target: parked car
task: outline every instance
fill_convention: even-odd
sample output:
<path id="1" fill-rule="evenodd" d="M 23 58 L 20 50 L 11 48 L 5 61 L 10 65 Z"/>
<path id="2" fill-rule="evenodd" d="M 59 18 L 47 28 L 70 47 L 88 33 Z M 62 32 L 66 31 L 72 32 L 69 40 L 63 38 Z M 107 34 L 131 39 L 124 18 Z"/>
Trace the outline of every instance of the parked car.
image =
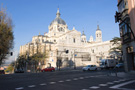
<path id="1" fill-rule="evenodd" d="M 14 73 L 24 73 L 24 70 L 20 69 L 18 69 L 14 71 L 16 72 Z"/>
<path id="2" fill-rule="evenodd" d="M 125 65 L 122 63 L 120 63 L 116 65 L 116 68 L 121 68 Z"/>
<path id="3" fill-rule="evenodd" d="M 53 67 L 46 67 L 48 68 L 41 69 L 41 72 L 53 71 L 55 71 L 55 68 Z"/>
<path id="4" fill-rule="evenodd" d="M 5 74 L 5 71 L 4 70 L 0 70 L 0 75 L 3 74 Z"/>
<path id="5" fill-rule="evenodd" d="M 82 68 L 83 71 L 88 71 L 93 70 L 97 70 L 97 66 L 95 65 L 87 65 L 87 66 Z"/>

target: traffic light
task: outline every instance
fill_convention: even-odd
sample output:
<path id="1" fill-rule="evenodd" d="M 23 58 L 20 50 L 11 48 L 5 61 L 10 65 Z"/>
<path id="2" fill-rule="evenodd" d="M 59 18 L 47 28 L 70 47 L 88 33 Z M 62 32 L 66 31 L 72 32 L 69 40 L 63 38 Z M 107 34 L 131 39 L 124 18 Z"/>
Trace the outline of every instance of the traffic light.
<path id="1" fill-rule="evenodd" d="M 70 50 L 66 50 L 66 53 L 70 52 L 68 51 Z"/>
<path id="2" fill-rule="evenodd" d="M 12 57 L 13 53 L 13 52 L 11 52 L 10 54 Z"/>
<path id="3" fill-rule="evenodd" d="M 116 11 L 115 18 L 115 23 L 119 22 L 120 19 L 121 21 L 121 13 L 120 13 Z"/>

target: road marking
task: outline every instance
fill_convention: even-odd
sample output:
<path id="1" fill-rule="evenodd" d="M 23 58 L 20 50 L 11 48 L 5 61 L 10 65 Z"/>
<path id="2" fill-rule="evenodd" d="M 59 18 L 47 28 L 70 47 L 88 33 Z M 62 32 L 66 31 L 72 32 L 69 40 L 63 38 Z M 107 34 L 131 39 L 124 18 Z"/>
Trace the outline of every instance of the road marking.
<path id="1" fill-rule="evenodd" d="M 135 82 L 135 80 L 131 80 L 133 81 L 130 81 L 123 83 L 110 87 L 108 88 L 112 88 L 115 89 L 128 84 Z"/>
<path id="2" fill-rule="evenodd" d="M 15 88 L 15 90 L 20 90 L 25 88 L 22 87 L 18 87 L 20 88 Z"/>
<path id="3" fill-rule="evenodd" d="M 107 82 L 107 84 L 113 84 L 115 83 L 110 82 Z"/>
<path id="4" fill-rule="evenodd" d="M 99 86 L 107 86 L 107 84 L 99 84 Z"/>
<path id="5" fill-rule="evenodd" d="M 85 78 L 89 78 L 87 75 Z"/>
<path id="6" fill-rule="evenodd" d="M 78 80 L 78 78 L 74 78 L 73 80 Z"/>
<path id="7" fill-rule="evenodd" d="M 63 81 L 57 81 L 60 82 L 65 82 Z"/>
<path id="8" fill-rule="evenodd" d="M 95 86 L 91 86 L 93 87 L 88 87 L 92 89 L 97 89 L 101 87 Z"/>
<path id="9" fill-rule="evenodd" d="M 37 86 L 35 85 L 29 85 L 31 86 L 27 86 L 31 88 Z"/>
<path id="10" fill-rule="evenodd" d="M 121 81 L 113 81 L 117 83 Z"/>
<path id="11" fill-rule="evenodd" d="M 50 84 L 55 84 L 57 82 L 50 82 Z"/>
<path id="12" fill-rule="evenodd" d="M 96 77 L 94 76 L 88 76 L 91 77 Z"/>
<path id="13" fill-rule="evenodd" d="M 84 79 L 84 77 L 80 77 L 79 79 Z"/>
<path id="14" fill-rule="evenodd" d="M 69 79 L 65 80 L 68 81 L 72 81 Z"/>
<path id="15" fill-rule="evenodd" d="M 43 83 L 39 85 L 41 85 L 42 86 L 47 84 L 45 83 Z"/>
<path id="16" fill-rule="evenodd" d="M 81 89 L 84 90 L 90 90 L 88 89 Z"/>
<path id="17" fill-rule="evenodd" d="M 126 81 L 126 79 L 121 79 L 123 80 L 119 80 L 122 81 Z"/>

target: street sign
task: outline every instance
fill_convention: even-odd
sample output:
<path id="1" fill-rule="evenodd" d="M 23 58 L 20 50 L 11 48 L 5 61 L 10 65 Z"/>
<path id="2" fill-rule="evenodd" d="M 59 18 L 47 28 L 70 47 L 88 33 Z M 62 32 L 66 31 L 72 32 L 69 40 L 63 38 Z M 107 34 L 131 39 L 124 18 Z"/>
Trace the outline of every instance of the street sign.
<path id="1" fill-rule="evenodd" d="M 74 55 L 77 56 L 77 54 Z"/>

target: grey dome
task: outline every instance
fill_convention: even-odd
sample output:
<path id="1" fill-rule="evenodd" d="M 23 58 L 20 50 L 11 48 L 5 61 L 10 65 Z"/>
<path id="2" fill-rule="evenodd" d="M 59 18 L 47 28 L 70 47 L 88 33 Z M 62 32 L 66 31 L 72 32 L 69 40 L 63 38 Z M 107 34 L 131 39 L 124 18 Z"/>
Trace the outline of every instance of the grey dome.
<path id="1" fill-rule="evenodd" d="M 55 23 L 66 25 L 65 21 L 60 18 L 61 17 L 57 17 L 51 22 L 50 26 L 51 25 Z"/>
<path id="2" fill-rule="evenodd" d="M 65 21 L 64 20 L 60 18 L 60 16 L 59 7 L 56 14 L 56 18 L 51 22 L 50 26 L 55 23 L 60 24 L 66 25 Z"/>

